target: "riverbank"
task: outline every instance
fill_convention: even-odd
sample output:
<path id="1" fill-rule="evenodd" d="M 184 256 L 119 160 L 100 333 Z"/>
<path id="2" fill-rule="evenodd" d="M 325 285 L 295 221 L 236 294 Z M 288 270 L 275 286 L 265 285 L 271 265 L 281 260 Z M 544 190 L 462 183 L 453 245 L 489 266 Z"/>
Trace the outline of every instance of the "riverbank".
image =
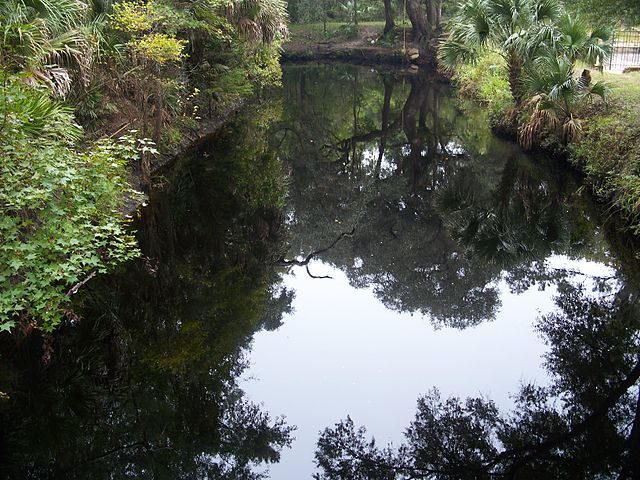
<path id="1" fill-rule="evenodd" d="M 403 29 L 401 24 L 387 35 L 383 35 L 384 22 L 363 22 L 356 29 L 355 25 L 338 23 L 290 25 L 290 40 L 283 45 L 282 60 L 290 62 L 300 62 L 320 60 L 328 60 L 341 61 L 359 64 L 387 64 L 393 65 L 425 63 L 426 59 L 420 58 L 418 50 L 411 40 L 411 28 L 408 23 Z"/>
<path id="2" fill-rule="evenodd" d="M 149 175 L 153 175 L 166 166 L 170 164 L 180 155 L 186 151 L 193 148 L 220 129 L 226 122 L 246 104 L 247 97 L 238 97 L 214 114 L 190 126 L 175 127 L 179 133 L 179 140 L 171 145 L 161 143 L 158 147 L 158 153 L 151 157 L 148 171 Z M 148 189 L 151 178 L 144 179 L 141 170 L 138 166 L 130 165 L 130 184 L 133 189 L 140 191 L 144 191 Z M 143 201 L 133 201 L 128 204 L 125 213 L 128 215 L 133 214 L 143 205 Z"/>
<path id="3" fill-rule="evenodd" d="M 567 161 L 585 175 L 585 182 L 597 199 L 610 207 L 610 212 L 620 217 L 619 227 L 636 235 L 640 234 L 640 72 L 618 73 L 600 73 L 592 71 L 592 82 L 604 81 L 610 91 L 606 101 L 592 99 L 577 109 L 575 115 L 578 120 L 578 135 L 570 142 L 563 142 L 556 132 L 544 129 L 535 139 L 531 148 L 543 151 L 560 161 Z M 454 82 L 462 94 L 472 98 L 488 107 L 493 129 L 496 133 L 517 140 L 519 130 L 530 117 L 526 112 L 519 112 L 514 109 L 507 77 L 499 56 L 495 54 L 483 57 L 475 66 L 461 66 L 454 76 Z"/>
<path id="4" fill-rule="evenodd" d="M 613 86 L 609 104 L 593 106 L 589 111 L 583 122 L 583 134 L 579 141 L 569 146 L 569 159 L 576 166 L 585 172 L 588 183 L 597 197 L 611 205 L 612 210 L 620 214 L 634 235 L 640 234 L 640 73 L 628 73 L 624 74 L 605 74 L 605 80 Z"/>

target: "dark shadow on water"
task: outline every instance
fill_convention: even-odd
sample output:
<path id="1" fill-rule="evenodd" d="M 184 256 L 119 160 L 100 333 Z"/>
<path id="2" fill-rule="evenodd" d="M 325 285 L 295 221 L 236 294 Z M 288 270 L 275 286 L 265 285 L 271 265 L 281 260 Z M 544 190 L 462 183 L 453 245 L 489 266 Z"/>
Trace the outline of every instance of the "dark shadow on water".
<path id="1" fill-rule="evenodd" d="M 246 400 L 236 380 L 245 367 L 244 352 L 257 328 L 274 328 L 289 308 L 293 293 L 277 288 L 279 277 L 271 265 L 283 247 L 283 207 L 286 190 L 281 162 L 267 148 L 264 133 L 254 122 L 270 120 L 265 109 L 227 125 L 226 130 L 185 158 L 162 179 L 166 192 L 155 195 L 137 223 L 143 258 L 119 273 L 93 281 L 75 304 L 81 318 L 62 327 L 53 337 L 29 336 L 16 350 L 9 347 L 1 368 L 2 391 L 9 397 L 1 402 L 2 478 L 167 478 L 258 478 L 263 465 L 278 461 L 281 449 L 290 443 L 292 427 Z"/>

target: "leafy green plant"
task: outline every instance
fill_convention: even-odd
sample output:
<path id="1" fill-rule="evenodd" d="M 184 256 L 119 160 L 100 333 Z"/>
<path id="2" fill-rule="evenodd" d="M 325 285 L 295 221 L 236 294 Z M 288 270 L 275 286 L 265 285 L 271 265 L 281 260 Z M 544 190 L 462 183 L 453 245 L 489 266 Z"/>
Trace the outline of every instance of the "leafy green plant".
<path id="1" fill-rule="evenodd" d="M 154 61 L 161 65 L 179 61 L 183 56 L 183 51 L 187 41 L 180 40 L 163 33 L 153 33 L 131 40 L 129 44 L 133 51 L 138 55 L 148 60 Z"/>
<path id="2" fill-rule="evenodd" d="M 4 77 L 4 88 L 0 92 L 0 154 L 3 160 L 0 166 L 0 330 L 11 330 L 18 321 L 28 322 L 46 331 L 52 331 L 60 321 L 70 297 L 88 279 L 138 254 L 134 239 L 128 231 L 122 213 L 125 202 L 139 195 L 128 187 L 126 165 L 140 155 L 134 138 L 125 137 L 119 142 L 104 140 L 97 143 L 88 151 L 79 151 L 70 141 L 80 136 L 81 130 L 74 122 L 70 110 L 49 99 L 44 93 L 24 86 L 16 76 Z"/>
<path id="3" fill-rule="evenodd" d="M 358 37 L 358 28 L 354 23 L 350 23 L 339 26 L 335 31 L 333 35 L 343 39 L 353 39 Z"/>
<path id="4" fill-rule="evenodd" d="M 507 66 L 510 89 L 516 104 L 520 104 L 523 96 L 521 85 L 522 69 L 527 58 L 522 46 L 530 37 L 530 32 L 537 31 L 557 19 L 561 11 L 560 4 L 555 0 L 469 0 L 460 4 L 458 10 L 449 23 L 451 34 L 440 46 L 438 56 L 442 66 L 452 70 L 460 63 L 474 63 L 482 53 L 488 49 L 499 52 L 505 60 Z"/>
<path id="5" fill-rule="evenodd" d="M 459 66 L 456 70 L 454 77 L 462 92 L 476 98 L 490 106 L 492 110 L 500 110 L 512 106 L 513 101 L 509 87 L 508 75 L 505 62 L 502 56 L 496 52 L 488 51 L 479 57 L 474 64 L 464 64 Z"/>
<path id="6" fill-rule="evenodd" d="M 182 138 L 182 133 L 179 128 L 175 127 L 169 127 L 164 130 L 162 134 L 161 141 L 161 146 L 170 150 L 175 148 L 180 145 Z"/>

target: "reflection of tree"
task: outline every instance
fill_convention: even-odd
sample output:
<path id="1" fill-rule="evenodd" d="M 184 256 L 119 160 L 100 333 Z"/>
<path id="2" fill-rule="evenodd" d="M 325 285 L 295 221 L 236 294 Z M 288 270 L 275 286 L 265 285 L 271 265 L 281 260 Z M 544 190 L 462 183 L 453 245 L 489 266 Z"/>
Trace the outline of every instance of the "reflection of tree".
<path id="1" fill-rule="evenodd" d="M 491 400 L 485 398 L 443 399 L 434 391 L 419 399 L 416 417 L 406 433 L 407 443 L 402 447 L 381 449 L 367 440 L 365 429 L 356 429 L 350 418 L 323 432 L 318 443 L 316 458 L 322 472 L 317 478 L 330 479 L 395 479 L 407 478 L 446 479 L 453 478 L 470 479 L 499 477 L 517 479 L 542 478 L 637 478 L 640 474 L 639 454 L 640 400 L 637 383 L 640 378 L 640 310 L 636 297 L 627 286 L 605 295 L 586 292 L 584 288 L 565 282 L 560 285 L 556 300 L 558 311 L 540 319 L 538 327 L 550 345 L 545 364 L 553 379 L 549 387 L 523 386 L 516 397 L 514 410 L 508 415 L 501 414 Z M 614 288 L 610 285 L 598 284 L 596 290 Z"/>
<path id="2" fill-rule="evenodd" d="M 257 328 L 277 326 L 284 311 L 289 311 L 293 293 L 274 286 L 280 281 L 270 265 L 281 255 L 285 185 L 281 162 L 270 152 L 256 124 L 267 120 L 262 109 L 236 123 L 181 163 L 168 178 L 169 191 L 154 198 L 144 213 L 139 234 L 146 261 L 131 265 L 122 275 L 106 278 L 83 299 L 82 321 L 55 336 L 51 361 L 45 368 L 40 365 L 41 340 L 31 336 L 4 366 L 2 391 L 10 396 L 1 412 L 3 460 L 8 478 L 259 478 L 254 466 L 279 460 L 279 451 L 290 443 L 291 428 L 245 399 L 235 380 L 244 368 L 243 352 Z"/>
<path id="3" fill-rule="evenodd" d="M 513 155 L 508 158 L 496 187 L 487 195 L 482 194 L 472 178 L 466 178 L 450 183 L 440 194 L 438 200 L 439 208 L 446 216 L 449 230 L 456 240 L 469 248 L 473 254 L 501 265 L 544 258 L 554 251 L 566 251 L 570 244 L 570 226 L 566 209 L 567 187 L 561 183 L 554 180 L 543 169 L 524 158 Z"/>
<path id="4" fill-rule="evenodd" d="M 511 284 L 525 284 L 524 275 L 542 282 L 549 273 L 530 266 L 552 253 L 570 253 L 576 246 L 571 233 L 577 222 L 567 220 L 573 187 L 558 180 L 555 171 L 536 166 L 514 146 L 492 138 L 480 113 L 461 109 L 444 86 L 421 75 L 394 78 L 388 74 L 372 74 L 359 69 L 325 67 L 285 70 L 285 88 L 291 92 L 284 106 L 284 120 L 274 132 L 285 160 L 291 165 L 293 178 L 289 216 L 292 244 L 289 254 L 303 257 L 328 244 L 342 232 L 355 228 L 352 242 L 344 242 L 320 257 L 346 272 L 353 286 L 373 288 L 377 296 L 390 308 L 429 315 L 435 323 L 465 327 L 493 317 L 499 305 L 496 283 L 506 265 L 515 272 Z"/>

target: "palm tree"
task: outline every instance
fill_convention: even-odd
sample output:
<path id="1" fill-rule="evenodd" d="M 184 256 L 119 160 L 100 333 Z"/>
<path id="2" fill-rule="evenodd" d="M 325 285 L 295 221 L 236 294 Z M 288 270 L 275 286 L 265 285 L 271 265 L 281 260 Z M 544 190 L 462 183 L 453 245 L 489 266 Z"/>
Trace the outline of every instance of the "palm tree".
<path id="1" fill-rule="evenodd" d="M 77 75 L 83 82 L 87 81 L 89 69 L 92 63 L 94 50 L 87 27 L 91 25 L 91 10 L 88 5 L 79 0 L 6 0 L 0 3 L 0 64 L 11 71 L 26 73 L 28 83 L 44 83 L 60 96 L 64 96 L 69 90 L 73 74 Z"/>
<path id="2" fill-rule="evenodd" d="M 601 65 L 610 56 L 612 49 L 611 39 L 612 35 L 610 30 L 604 27 L 591 29 L 582 17 L 565 12 L 559 16 L 553 24 L 543 25 L 538 25 L 530 31 L 527 41 L 521 43 L 521 55 L 531 59 L 541 55 L 547 55 L 550 51 L 565 58 L 574 65 L 576 61 L 582 61 L 592 66 Z"/>
<path id="3" fill-rule="evenodd" d="M 510 89 L 516 105 L 522 104 L 523 94 L 521 80 L 523 66 L 526 60 L 523 54 L 522 44 L 528 41 L 531 31 L 539 32 L 544 26 L 550 25 L 560 16 L 561 8 L 557 0 L 470 0 L 460 5 L 457 13 L 449 23 L 450 35 L 441 45 L 439 51 L 439 60 L 445 68 L 453 69 L 458 63 L 474 62 L 482 51 L 489 49 L 496 50 L 504 57 L 508 69 Z"/>
<path id="4" fill-rule="evenodd" d="M 590 65 L 602 64 L 611 54 L 611 34 L 607 29 L 599 28 L 591 30 L 582 18 L 568 13 L 563 13 L 553 25 L 541 27 L 531 33 L 528 41 L 523 43 L 526 56 L 531 59 L 526 66 L 523 81 L 525 91 L 530 98 L 526 105 L 531 117 L 519 129 L 519 139 L 524 147 L 530 148 L 534 140 L 545 127 L 558 133 L 562 141 L 566 143 L 577 139 L 581 131 L 580 121 L 575 116 L 577 108 L 583 103 L 596 97 L 606 99 L 608 88 L 604 82 L 598 82 L 592 85 L 590 75 L 584 73 L 579 79 L 575 75 L 574 69 L 577 61 L 582 61 Z"/>
<path id="5" fill-rule="evenodd" d="M 597 97 L 606 100 L 608 93 L 608 87 L 602 80 L 591 85 L 584 76 L 577 78 L 574 74 L 574 63 L 568 55 L 558 55 L 552 50 L 535 59 L 527 69 L 523 81 L 525 89 L 531 96 L 526 106 L 530 113 L 530 119 L 519 128 L 519 142 L 527 149 L 531 148 L 534 140 L 547 128 L 558 133 L 562 141 L 566 143 L 576 140 L 579 136 L 581 131 L 581 122 L 576 116 L 576 110 L 580 105 Z"/>
<path id="6" fill-rule="evenodd" d="M 226 15 L 236 26 L 239 32 L 251 40 L 259 40 L 269 44 L 275 38 L 279 36 L 286 36 L 288 32 L 287 27 L 287 18 L 288 18 L 285 0 L 238 0 L 229 3 L 225 10 Z"/>

